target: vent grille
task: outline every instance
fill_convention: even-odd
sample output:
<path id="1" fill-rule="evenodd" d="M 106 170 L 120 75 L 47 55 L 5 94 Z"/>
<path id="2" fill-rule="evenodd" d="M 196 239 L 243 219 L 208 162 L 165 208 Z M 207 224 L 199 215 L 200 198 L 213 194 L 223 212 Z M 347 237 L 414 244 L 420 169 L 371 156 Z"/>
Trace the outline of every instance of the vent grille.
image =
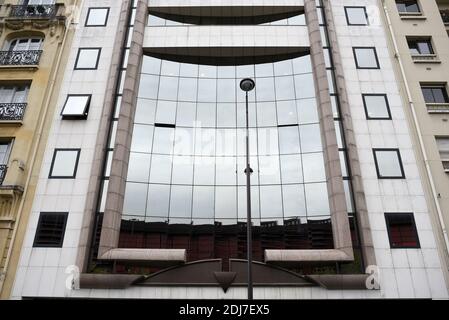
<path id="1" fill-rule="evenodd" d="M 68 213 L 41 213 L 38 224 L 35 238 L 34 243 L 34 247 L 62 247 L 65 232 Z"/>

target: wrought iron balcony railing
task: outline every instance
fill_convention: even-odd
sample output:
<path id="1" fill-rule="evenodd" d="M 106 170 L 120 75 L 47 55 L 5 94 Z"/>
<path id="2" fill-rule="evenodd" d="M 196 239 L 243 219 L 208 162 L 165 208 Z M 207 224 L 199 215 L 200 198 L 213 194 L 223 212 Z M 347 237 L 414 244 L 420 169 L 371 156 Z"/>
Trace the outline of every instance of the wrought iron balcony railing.
<path id="1" fill-rule="evenodd" d="M 4 181 L 4 179 L 6 175 L 7 169 L 7 165 L 0 165 L 0 185 L 2 185 Z"/>
<path id="2" fill-rule="evenodd" d="M 440 14 L 445 25 L 449 25 L 449 10 L 442 10 L 441 9 Z"/>
<path id="3" fill-rule="evenodd" d="M 19 66 L 23 65 L 27 66 L 32 65 L 38 65 L 43 50 L 27 50 L 25 51 L 0 51 L 0 65 L 6 65 Z"/>
<path id="4" fill-rule="evenodd" d="M 10 17 L 21 18 L 53 18 L 56 14 L 56 5 L 11 5 Z"/>
<path id="5" fill-rule="evenodd" d="M 24 113 L 27 106 L 27 103 L 0 103 L 0 121 L 19 121 L 23 120 Z"/>

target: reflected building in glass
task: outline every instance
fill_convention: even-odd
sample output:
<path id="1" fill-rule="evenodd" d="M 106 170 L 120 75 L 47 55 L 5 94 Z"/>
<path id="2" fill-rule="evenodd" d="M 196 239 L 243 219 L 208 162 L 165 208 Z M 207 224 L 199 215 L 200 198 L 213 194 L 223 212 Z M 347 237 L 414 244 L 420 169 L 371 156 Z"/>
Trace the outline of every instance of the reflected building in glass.
<path id="1" fill-rule="evenodd" d="M 305 257 L 294 257 L 293 269 L 302 270 L 301 259 L 308 260 L 315 250 L 339 250 L 349 246 L 351 252 L 341 252 L 344 260 L 354 261 L 353 249 L 358 255 L 351 268 L 361 273 L 363 266 L 358 238 L 358 226 L 354 213 L 351 185 L 345 158 L 346 152 L 345 143 L 340 133 L 339 100 L 335 90 L 333 68 L 322 6 L 311 9 L 316 17 L 314 27 L 307 26 L 305 7 L 273 8 L 273 12 L 257 14 L 252 9 L 232 8 L 228 16 L 219 14 L 219 7 L 211 7 L 212 16 L 206 18 L 194 11 L 190 16 L 180 8 L 171 10 L 156 5 L 145 18 L 145 34 L 138 60 L 130 105 L 132 122 L 122 116 L 124 83 L 119 87 L 108 156 L 110 163 L 105 172 L 102 200 L 97 215 L 99 228 L 104 229 L 104 215 L 112 216 L 107 207 L 108 197 L 119 183 L 123 192 L 122 211 L 114 213 L 121 219 L 120 230 L 114 233 L 116 247 L 124 249 L 151 249 L 169 253 L 176 249 L 184 250 L 184 260 L 188 262 L 209 259 L 221 259 L 226 270 L 230 259 L 245 259 L 247 251 L 246 236 L 247 210 L 245 165 L 246 148 L 245 96 L 238 83 L 244 78 L 253 78 L 257 86 L 249 95 L 249 120 L 250 162 L 253 169 L 251 191 L 252 205 L 253 251 L 256 262 L 268 262 L 267 250 L 305 250 Z M 298 36 L 296 43 L 290 43 L 288 36 L 280 46 L 249 46 L 248 41 L 204 48 L 202 44 L 191 46 L 190 39 L 185 42 L 186 47 L 158 46 L 159 31 L 216 29 L 232 37 L 244 32 L 254 33 L 253 25 L 269 30 L 286 30 Z M 117 130 L 123 124 L 128 136 L 125 156 L 114 154 Z M 97 230 L 100 235 L 93 251 L 93 261 L 107 249 L 102 249 L 105 232 Z M 113 162 L 126 164 L 127 174 L 111 178 Z M 121 261 L 116 269 L 120 272 L 129 269 L 130 264 Z M 342 232 L 346 238 L 340 242 L 335 242 L 334 232 Z M 324 258 L 330 269 L 334 270 L 339 261 L 328 261 Z M 321 34 L 315 40 L 310 35 L 313 28 Z M 330 202 L 335 200 L 340 203 L 340 209 Z M 311 50 L 311 39 L 318 48 Z M 327 73 L 318 79 L 319 72 Z M 130 75 L 123 72 L 122 79 Z"/>
<path id="2" fill-rule="evenodd" d="M 200 244 L 213 248 L 216 235 L 229 230 L 233 235 L 221 240 L 237 253 L 239 231 L 239 223 L 246 223 L 245 154 L 245 112 L 244 95 L 238 86 L 239 80 L 249 76 L 256 81 L 255 95 L 251 97 L 250 147 L 251 162 L 254 168 L 252 191 L 253 224 L 259 228 L 262 239 L 265 232 L 279 234 L 279 238 L 260 245 L 275 248 L 293 247 L 313 248 L 313 238 L 309 239 L 307 223 L 315 224 L 331 233 L 330 218 L 323 153 L 310 54 L 301 57 L 270 63 L 229 66 L 181 63 L 144 55 L 142 66 L 125 193 L 121 242 L 122 246 L 141 247 L 176 247 L 176 228 L 181 231 L 178 247 L 189 246 L 189 235 L 196 233 L 205 237 Z M 303 225 L 304 244 L 284 243 L 282 227 Z M 201 258 L 220 257 L 211 250 L 200 255 L 192 246 L 192 255 Z M 162 227 L 160 231 L 144 232 L 158 226 Z M 331 249 L 332 241 L 320 245 Z"/>
<path id="3" fill-rule="evenodd" d="M 238 86 L 243 78 L 255 80 L 255 89 L 249 92 L 249 148 L 251 169 L 252 243 L 255 297 L 281 298 L 283 289 L 297 291 L 298 295 L 311 287 L 320 295 L 331 288 L 342 295 L 348 290 L 361 297 L 399 297 L 398 288 L 390 288 L 389 283 L 397 283 L 398 267 L 393 262 L 396 252 L 407 255 L 411 266 L 425 255 L 432 256 L 438 265 L 419 268 L 420 274 L 444 283 L 442 261 L 438 257 L 440 243 L 430 227 L 431 209 L 425 198 L 424 184 L 418 171 L 411 135 L 405 121 L 404 105 L 396 78 L 386 30 L 380 22 L 371 21 L 365 8 L 378 6 L 376 1 L 359 1 L 360 6 L 354 8 L 353 1 L 329 0 L 235 1 L 138 0 L 108 1 L 111 10 L 91 13 L 94 2 L 87 0 L 81 18 L 95 20 L 95 30 L 88 23 L 77 32 L 79 47 L 74 47 L 66 70 L 64 90 L 59 99 L 65 110 L 54 121 L 52 136 L 72 130 L 83 130 L 79 137 L 66 140 L 55 138 L 47 148 L 54 157 L 48 166 L 71 174 L 41 177 L 41 197 L 52 190 L 57 193 L 47 202 L 42 198 L 36 199 L 36 226 L 28 226 L 40 245 L 28 244 L 33 252 L 45 247 L 47 225 L 40 214 L 58 211 L 66 214 L 46 219 L 57 222 L 53 246 L 70 257 L 66 260 L 80 269 L 78 294 L 83 295 L 83 290 L 110 289 L 133 290 L 138 286 L 141 297 L 156 297 L 166 288 L 174 298 L 181 288 L 188 298 L 196 289 L 204 297 L 208 289 L 219 297 L 228 297 L 225 288 L 231 282 L 231 290 L 247 284 L 247 242 L 246 135 L 245 93 Z M 446 288 L 428 280 L 415 296 L 447 297 Z M 92 47 L 92 36 L 104 41 Z M 112 36 L 105 37 L 103 28 L 110 28 Z M 92 81 L 90 85 L 76 83 L 80 79 Z M 66 198 L 58 189 L 70 190 Z M 17 296 L 24 295 L 22 288 L 16 288 Z M 375 273 L 371 286 L 366 280 Z M 419 272 L 410 267 L 406 274 Z"/>

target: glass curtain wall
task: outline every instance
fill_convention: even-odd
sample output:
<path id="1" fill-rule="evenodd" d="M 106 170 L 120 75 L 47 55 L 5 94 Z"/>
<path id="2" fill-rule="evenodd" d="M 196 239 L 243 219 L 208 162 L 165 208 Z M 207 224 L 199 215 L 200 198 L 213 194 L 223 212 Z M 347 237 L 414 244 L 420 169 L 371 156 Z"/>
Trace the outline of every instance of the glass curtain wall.
<path id="1" fill-rule="evenodd" d="M 245 64 L 223 65 L 208 58 L 207 64 L 173 61 L 168 57 L 146 55 L 142 56 L 142 65 L 127 180 L 119 246 L 123 248 L 186 248 L 189 261 L 217 258 L 246 258 L 245 117 L 245 96 L 238 86 L 242 78 L 251 77 L 256 81 L 256 89 L 249 94 L 250 147 L 252 174 L 252 195 L 253 251 L 255 260 L 263 261 L 264 249 L 333 249 L 333 239 L 319 120 L 310 54 L 304 53 L 293 58 L 271 63 Z M 349 208 L 352 216 L 353 208 L 349 174 L 346 166 L 344 141 L 341 135 L 338 100 L 338 95 L 333 84 L 333 69 L 322 10 L 319 6 L 324 50 L 328 72 Z M 101 227 L 101 218 L 104 208 L 125 70 L 124 67 L 117 95 L 116 111 L 113 119 L 102 194 L 99 201 L 97 235 Z M 297 15 L 283 20 L 267 22 L 274 25 L 304 25 L 304 15 Z M 150 13 L 149 26 L 162 26 L 180 24 L 159 17 L 156 24 Z M 125 66 L 132 26 L 131 21 L 124 59 Z"/>
<path id="2" fill-rule="evenodd" d="M 126 189 L 119 246 L 129 248 L 186 248 L 189 260 L 216 258 L 244 258 L 246 254 L 245 123 L 245 97 L 239 86 L 240 80 L 248 76 L 256 80 L 256 89 L 250 93 L 250 148 L 252 173 L 252 214 L 254 230 L 254 252 L 256 260 L 263 261 L 264 249 L 319 249 L 332 248 L 333 244 L 321 136 L 310 55 L 306 54 L 292 59 L 271 63 L 228 66 L 183 63 L 147 56 L 143 57 Z"/>

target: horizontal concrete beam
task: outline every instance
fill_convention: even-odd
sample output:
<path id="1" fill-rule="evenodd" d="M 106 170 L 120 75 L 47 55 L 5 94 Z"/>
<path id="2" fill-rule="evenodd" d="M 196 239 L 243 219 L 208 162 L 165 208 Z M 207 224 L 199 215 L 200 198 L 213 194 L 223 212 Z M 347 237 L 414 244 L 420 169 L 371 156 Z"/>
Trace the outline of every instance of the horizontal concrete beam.
<path id="1" fill-rule="evenodd" d="M 169 1 L 163 0 L 153 0 L 149 2 L 149 11 L 159 13 L 177 15 L 199 16 L 208 17 L 245 17 L 282 14 L 297 11 L 303 10 L 304 4 L 304 0 L 273 0 L 269 1 L 257 0 L 252 1 L 242 0 L 229 0 L 224 3 L 221 1 L 199 0 L 173 0 Z"/>
<path id="2" fill-rule="evenodd" d="M 364 290 L 368 289 L 367 282 L 369 275 L 367 274 L 350 274 L 346 275 L 306 275 L 304 276 L 306 279 L 315 283 L 321 287 L 330 290 Z"/>
<path id="3" fill-rule="evenodd" d="M 271 26 L 259 25 L 257 26 L 179 26 L 157 27 L 146 27 L 143 45 L 143 49 L 160 48 L 234 48 L 265 48 L 269 47 L 292 48 L 309 48 L 310 44 L 307 26 Z"/>
<path id="4" fill-rule="evenodd" d="M 291 265 L 308 263 L 349 262 L 354 260 L 353 254 L 349 254 L 353 250 L 346 250 L 347 252 L 340 250 L 336 249 L 316 250 L 293 250 L 265 250 L 265 262 L 283 265 Z"/>
<path id="5" fill-rule="evenodd" d="M 116 249 L 112 249 L 101 255 L 100 260 L 123 261 L 121 262 L 131 261 L 134 263 L 144 263 L 150 265 L 174 265 L 186 262 L 186 249 L 138 249 L 118 248 Z"/>
<path id="6" fill-rule="evenodd" d="M 79 280 L 80 289 L 125 289 L 138 282 L 142 282 L 145 277 L 141 275 L 135 275 L 113 274 L 101 274 L 81 273 Z"/>

